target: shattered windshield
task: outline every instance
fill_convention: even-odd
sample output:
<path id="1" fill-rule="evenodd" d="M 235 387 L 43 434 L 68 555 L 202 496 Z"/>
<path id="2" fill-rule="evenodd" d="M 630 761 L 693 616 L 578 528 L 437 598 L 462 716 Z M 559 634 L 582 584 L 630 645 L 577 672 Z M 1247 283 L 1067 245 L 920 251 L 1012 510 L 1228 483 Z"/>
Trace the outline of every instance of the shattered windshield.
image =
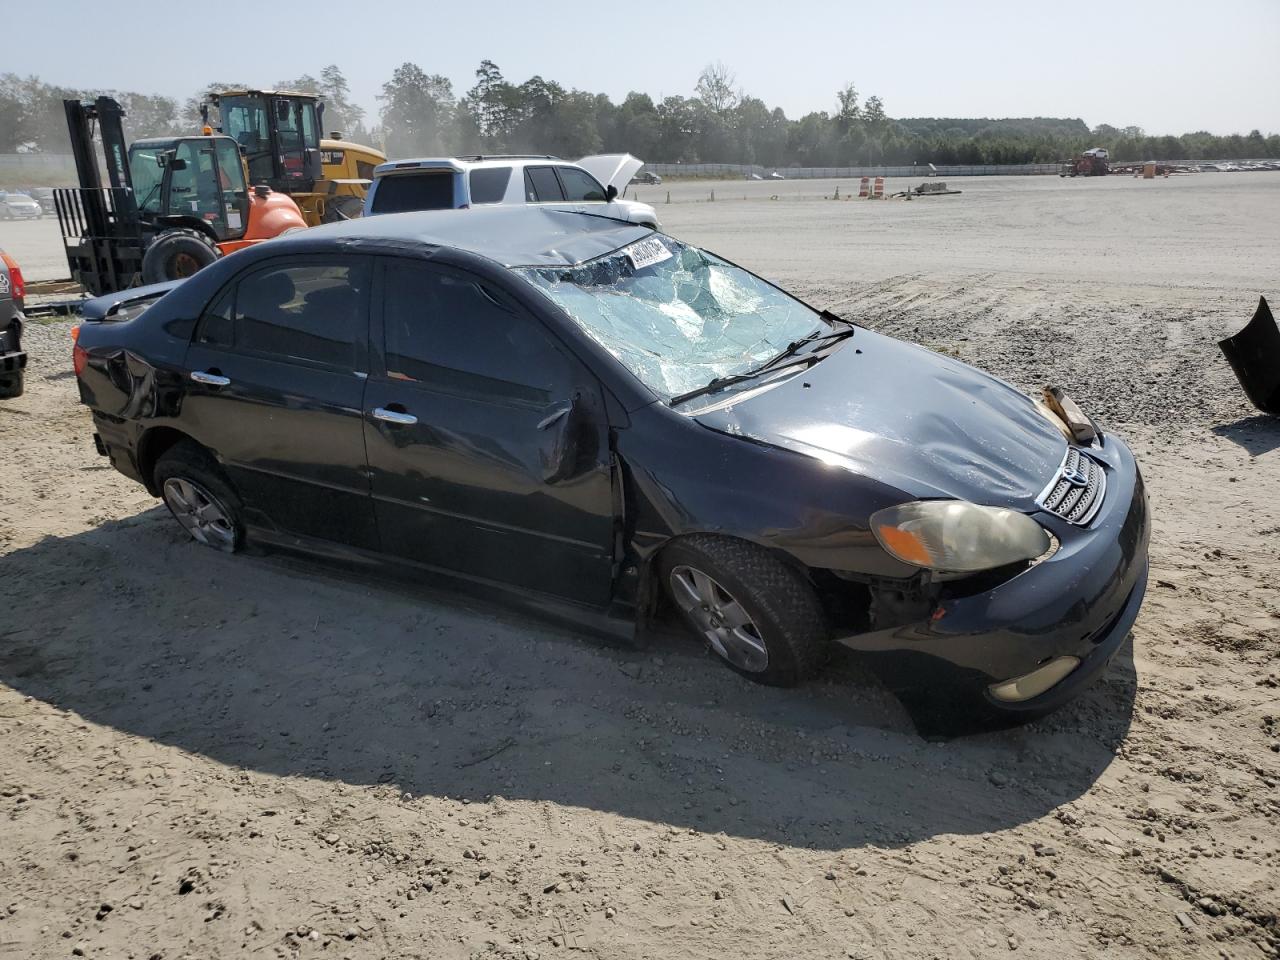
<path id="1" fill-rule="evenodd" d="M 608 255 L 574 267 L 527 267 L 516 271 L 544 291 L 591 336 L 665 401 L 704 387 L 713 380 L 746 373 L 773 359 L 792 343 L 828 328 L 820 314 L 750 273 L 701 250 L 666 236 L 654 234 Z"/>

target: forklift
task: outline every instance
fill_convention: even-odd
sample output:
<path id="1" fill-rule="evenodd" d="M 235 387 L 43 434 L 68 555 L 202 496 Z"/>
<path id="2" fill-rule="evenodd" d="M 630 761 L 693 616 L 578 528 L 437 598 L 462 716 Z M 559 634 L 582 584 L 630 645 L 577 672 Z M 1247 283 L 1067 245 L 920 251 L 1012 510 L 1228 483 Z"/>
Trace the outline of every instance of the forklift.
<path id="1" fill-rule="evenodd" d="M 126 146 L 123 125 L 124 111 L 113 98 L 102 96 L 93 101 L 63 100 L 80 187 L 56 189 L 54 199 L 72 278 L 95 297 L 136 286 L 185 278 L 217 259 L 242 247 L 309 226 L 296 202 L 264 182 L 248 187 L 251 177 L 237 140 L 206 128 L 203 136 L 142 139 Z M 108 185 L 104 187 L 94 145 L 95 123 L 105 156 Z"/>

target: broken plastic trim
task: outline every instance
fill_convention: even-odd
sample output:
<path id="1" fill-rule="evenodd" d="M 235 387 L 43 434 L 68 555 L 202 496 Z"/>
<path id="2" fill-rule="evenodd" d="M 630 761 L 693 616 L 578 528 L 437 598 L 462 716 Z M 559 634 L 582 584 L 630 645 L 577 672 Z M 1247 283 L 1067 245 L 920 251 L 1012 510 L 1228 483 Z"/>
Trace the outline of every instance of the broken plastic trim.
<path id="1" fill-rule="evenodd" d="M 1249 399 L 1257 409 L 1274 416 L 1280 416 L 1280 333 L 1265 297 L 1260 297 L 1257 309 L 1249 323 L 1237 334 L 1222 340 L 1218 344 Z"/>

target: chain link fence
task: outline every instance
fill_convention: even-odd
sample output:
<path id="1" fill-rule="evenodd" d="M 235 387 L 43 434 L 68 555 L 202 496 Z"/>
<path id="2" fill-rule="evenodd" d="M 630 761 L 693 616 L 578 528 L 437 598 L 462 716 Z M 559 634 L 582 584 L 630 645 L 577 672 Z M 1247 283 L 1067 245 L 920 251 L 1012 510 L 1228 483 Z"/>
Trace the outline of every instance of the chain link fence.
<path id="1" fill-rule="evenodd" d="M 643 170 L 665 177 L 683 177 L 727 179 L 757 178 L 770 180 L 775 172 L 786 179 L 816 179 L 878 177 L 945 177 L 1009 175 L 1036 175 L 1059 174 L 1061 164 L 1055 163 L 1039 163 L 996 165 L 939 165 L 932 168 L 927 165 L 871 166 L 853 167 L 770 167 L 742 164 L 691 163 L 646 163 Z"/>

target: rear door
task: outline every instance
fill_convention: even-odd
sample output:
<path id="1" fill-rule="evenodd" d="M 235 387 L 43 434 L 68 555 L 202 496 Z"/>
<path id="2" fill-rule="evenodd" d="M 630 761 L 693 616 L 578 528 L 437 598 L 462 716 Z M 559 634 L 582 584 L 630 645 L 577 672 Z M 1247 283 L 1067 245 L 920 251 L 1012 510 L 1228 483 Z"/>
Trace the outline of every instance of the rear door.
<path id="1" fill-rule="evenodd" d="M 609 602 L 612 583 L 614 505 L 601 386 L 538 320 L 505 295 L 469 273 L 417 261 L 385 257 L 377 285 L 373 341 L 376 354 L 366 397 L 366 441 L 376 514 L 384 550 L 415 562 L 596 605 Z M 544 480 L 559 412 L 574 396 L 588 413 L 591 436 L 574 477 L 553 484 Z"/>
<path id="2" fill-rule="evenodd" d="M 288 533 L 374 550 L 378 544 L 367 475 L 362 419 L 368 356 L 368 310 L 372 262 L 365 256 L 278 257 L 241 274 L 221 292 L 201 319 L 186 358 L 188 380 L 182 415 L 184 427 L 218 456 L 243 499 L 252 522 Z"/>

